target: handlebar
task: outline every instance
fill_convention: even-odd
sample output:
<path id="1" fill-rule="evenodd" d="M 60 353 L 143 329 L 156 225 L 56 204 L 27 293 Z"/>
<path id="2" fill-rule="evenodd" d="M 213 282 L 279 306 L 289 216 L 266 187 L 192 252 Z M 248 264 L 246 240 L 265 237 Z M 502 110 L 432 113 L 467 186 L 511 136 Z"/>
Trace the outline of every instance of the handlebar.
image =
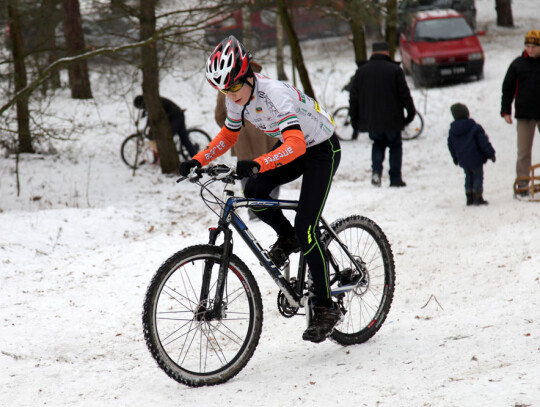
<path id="1" fill-rule="evenodd" d="M 229 178 L 229 182 L 236 179 L 241 179 L 235 174 L 235 169 L 224 164 L 217 165 L 212 165 L 201 168 L 195 167 L 191 169 L 190 174 L 186 177 L 180 177 L 177 181 L 177 183 L 181 182 L 188 179 L 192 182 L 195 182 L 200 179 L 202 175 L 206 174 L 213 178 L 217 180 L 225 180 L 226 183 Z"/>
<path id="2" fill-rule="evenodd" d="M 178 183 L 188 179 L 192 182 L 197 182 L 201 178 L 204 173 L 208 175 L 215 180 L 222 180 L 228 183 L 232 183 L 237 180 L 244 178 L 237 175 L 234 168 L 229 166 L 225 164 L 218 164 L 216 165 L 212 165 L 201 168 L 193 167 L 187 177 L 181 176 L 176 182 Z M 256 176 L 258 172 L 258 168 L 252 168 L 252 176 Z"/>

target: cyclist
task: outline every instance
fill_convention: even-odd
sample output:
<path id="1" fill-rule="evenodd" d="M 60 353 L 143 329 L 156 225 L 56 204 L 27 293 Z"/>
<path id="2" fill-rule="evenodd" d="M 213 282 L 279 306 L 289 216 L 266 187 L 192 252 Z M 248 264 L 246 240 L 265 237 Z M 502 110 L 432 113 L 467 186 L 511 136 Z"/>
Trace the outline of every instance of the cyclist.
<path id="1" fill-rule="evenodd" d="M 194 146 L 190 140 L 185 125 L 185 118 L 183 109 L 167 98 L 160 97 L 160 100 L 165 111 L 171 127 L 171 131 L 173 135 L 177 133 L 180 138 L 181 142 L 186 148 L 191 156 L 195 155 L 198 151 L 198 146 Z M 142 95 L 137 95 L 134 99 L 134 106 L 138 109 L 143 109 L 142 117 L 146 117 L 147 113 L 143 97 Z M 153 139 L 150 132 L 149 139 Z"/>
<path id="2" fill-rule="evenodd" d="M 340 161 L 341 153 L 339 142 L 334 132 L 333 118 L 314 100 L 288 84 L 267 78 L 252 71 L 250 64 L 252 56 L 234 36 L 229 36 L 218 45 L 207 60 L 206 77 L 212 86 L 226 95 L 227 118 L 221 130 L 205 150 L 198 153 L 190 160 L 180 164 L 180 174 L 186 176 L 195 167 L 201 167 L 227 151 L 238 139 L 239 132 L 246 119 L 268 135 L 280 141 L 275 149 L 252 160 L 239 160 L 235 171 L 239 177 L 250 177 L 243 192 L 247 198 L 271 199 L 269 194 L 274 188 L 303 176 L 294 228 L 280 209 L 269 209 L 256 212 L 258 217 L 274 229 L 278 237 L 269 254 L 274 264 L 281 267 L 291 253 L 301 249 L 307 261 L 313 282 L 312 293 L 313 317 L 310 324 L 303 334 L 303 339 L 317 343 L 325 340 L 339 321 L 342 314 L 330 294 L 326 254 L 321 242 L 317 225 L 330 189 L 331 183 Z"/>

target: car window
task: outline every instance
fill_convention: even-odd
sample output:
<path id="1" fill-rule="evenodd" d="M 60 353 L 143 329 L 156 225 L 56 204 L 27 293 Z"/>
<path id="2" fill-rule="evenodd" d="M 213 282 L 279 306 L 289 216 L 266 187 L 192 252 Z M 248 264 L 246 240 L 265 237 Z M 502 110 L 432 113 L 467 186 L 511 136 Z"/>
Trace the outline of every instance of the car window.
<path id="1" fill-rule="evenodd" d="M 439 8 L 451 8 L 453 5 L 453 0 L 436 0 L 432 2 L 432 4 L 433 6 Z"/>
<path id="2" fill-rule="evenodd" d="M 462 38 L 474 35 L 472 30 L 464 18 L 461 17 L 457 18 L 452 18 L 436 19 L 419 21 L 416 25 L 414 32 L 414 41 L 435 41 L 448 40 Z"/>

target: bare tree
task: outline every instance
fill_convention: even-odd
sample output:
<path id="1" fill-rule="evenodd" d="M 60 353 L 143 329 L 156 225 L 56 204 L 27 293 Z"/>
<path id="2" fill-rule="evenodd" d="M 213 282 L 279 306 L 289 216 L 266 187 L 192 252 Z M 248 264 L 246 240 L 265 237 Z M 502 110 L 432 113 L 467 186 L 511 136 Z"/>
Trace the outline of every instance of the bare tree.
<path id="1" fill-rule="evenodd" d="M 288 79 L 284 67 L 284 35 L 283 28 L 279 14 L 276 14 L 276 61 L 277 79 L 283 81 L 287 81 Z"/>
<path id="2" fill-rule="evenodd" d="M 397 27 L 398 23 L 397 18 L 397 0 L 386 0 L 386 24 L 385 41 L 389 44 L 390 52 L 390 56 L 393 60 L 396 50 L 397 36 Z"/>
<path id="3" fill-rule="evenodd" d="M 45 65 L 49 65 L 59 58 L 55 33 L 57 23 L 59 22 L 60 13 L 58 8 L 59 0 L 42 0 L 39 9 L 39 22 L 38 35 L 41 37 L 42 43 L 40 48 L 44 51 L 46 55 L 45 59 L 46 63 Z M 54 70 L 43 88 L 45 91 L 47 88 L 56 89 L 61 87 L 59 70 Z M 41 62 L 39 68 L 43 68 Z"/>
<path id="4" fill-rule="evenodd" d="M 144 100 L 148 115 L 153 136 L 156 142 L 160 159 L 161 169 L 163 173 L 173 173 L 177 171 L 179 163 L 178 155 L 173 140 L 170 125 L 160 100 L 159 89 L 159 71 L 157 49 L 157 42 L 151 42 L 141 48 L 142 68 L 142 73 L 143 79 L 142 84 Z M 140 36 L 141 40 L 148 39 L 154 37 L 156 33 L 156 19 L 155 8 L 157 0 L 140 0 Z"/>
<path id="5" fill-rule="evenodd" d="M 69 57 L 81 54 L 85 51 L 85 43 L 81 20 L 79 4 L 79 0 L 63 0 L 64 30 L 64 36 Z M 80 60 L 73 63 L 68 66 L 69 80 L 72 98 L 77 99 L 88 99 L 92 98 L 92 94 L 89 77 L 87 62 L 86 60 Z"/>
<path id="6" fill-rule="evenodd" d="M 495 0 L 495 7 L 497 15 L 497 25 L 505 27 L 514 27 L 512 8 L 511 0 Z"/>
<path id="7" fill-rule="evenodd" d="M 309 74 L 305 65 L 301 49 L 298 38 L 284 2 L 284 0 L 277 0 L 278 10 L 283 27 L 288 37 L 291 50 L 292 61 L 298 72 L 303 88 L 305 94 L 315 99 L 315 95 L 310 81 Z"/>
<path id="8" fill-rule="evenodd" d="M 355 57 L 355 61 L 357 64 L 367 59 L 365 36 L 365 30 L 360 18 L 357 15 L 360 9 L 359 5 L 357 0 L 345 0 L 342 14 L 349 23 L 351 29 L 353 46 Z"/>
<path id="9" fill-rule="evenodd" d="M 381 5 L 373 0 L 345 0 L 341 3 L 333 0 L 316 0 L 315 5 L 324 13 L 329 16 L 340 18 L 348 22 L 351 28 L 352 38 L 355 60 L 357 64 L 367 59 L 366 38 L 371 31 L 380 32 L 380 25 Z"/>
<path id="10" fill-rule="evenodd" d="M 251 13 L 251 4 L 248 3 L 242 6 L 241 11 L 242 9 L 242 42 L 245 47 L 249 50 L 251 50 L 253 46 L 252 41 Z"/>
<path id="11" fill-rule="evenodd" d="M 14 76 L 15 92 L 18 92 L 27 86 L 27 78 L 25 60 L 25 56 L 21 26 L 18 5 L 18 0 L 8 0 L 8 15 L 11 39 L 12 39 L 12 47 L 14 71 Z M 24 95 L 16 101 L 18 133 L 18 147 L 17 151 L 20 153 L 34 153 L 32 145 L 29 122 L 28 96 Z"/>

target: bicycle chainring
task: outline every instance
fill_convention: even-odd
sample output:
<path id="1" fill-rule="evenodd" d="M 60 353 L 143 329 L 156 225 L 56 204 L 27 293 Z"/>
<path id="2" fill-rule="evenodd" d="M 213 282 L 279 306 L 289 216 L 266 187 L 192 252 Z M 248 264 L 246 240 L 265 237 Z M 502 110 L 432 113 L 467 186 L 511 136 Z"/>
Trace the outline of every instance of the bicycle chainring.
<path id="1" fill-rule="evenodd" d="M 282 316 L 286 318 L 290 318 L 294 316 L 298 313 L 299 308 L 291 305 L 290 304 L 282 291 L 280 290 L 277 297 L 277 305 L 278 309 Z"/>

